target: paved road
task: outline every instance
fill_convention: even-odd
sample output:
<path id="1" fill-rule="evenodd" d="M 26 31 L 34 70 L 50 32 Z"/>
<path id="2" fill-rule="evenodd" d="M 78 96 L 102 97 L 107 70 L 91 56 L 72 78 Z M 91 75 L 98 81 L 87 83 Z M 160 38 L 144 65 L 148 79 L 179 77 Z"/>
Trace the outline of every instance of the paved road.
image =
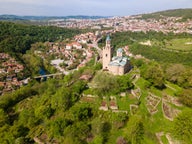
<path id="1" fill-rule="evenodd" d="M 96 48 L 100 56 L 101 58 L 102 56 L 102 49 L 98 47 L 98 45 L 97 41 L 93 41 L 92 44 L 88 44 L 88 46 Z"/>

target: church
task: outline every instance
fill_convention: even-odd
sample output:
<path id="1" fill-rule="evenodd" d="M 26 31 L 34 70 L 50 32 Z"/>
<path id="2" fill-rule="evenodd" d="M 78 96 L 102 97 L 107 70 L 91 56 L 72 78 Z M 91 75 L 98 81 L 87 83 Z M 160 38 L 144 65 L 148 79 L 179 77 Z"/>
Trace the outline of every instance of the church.
<path id="1" fill-rule="evenodd" d="M 115 75 L 122 75 L 128 72 L 131 68 L 130 61 L 127 57 L 123 57 L 123 49 L 121 48 L 117 49 L 116 54 L 117 55 L 113 57 L 113 50 L 111 46 L 111 40 L 109 34 L 106 39 L 106 45 L 103 49 L 102 53 L 103 63 L 103 70 L 108 71 L 109 71 Z"/>

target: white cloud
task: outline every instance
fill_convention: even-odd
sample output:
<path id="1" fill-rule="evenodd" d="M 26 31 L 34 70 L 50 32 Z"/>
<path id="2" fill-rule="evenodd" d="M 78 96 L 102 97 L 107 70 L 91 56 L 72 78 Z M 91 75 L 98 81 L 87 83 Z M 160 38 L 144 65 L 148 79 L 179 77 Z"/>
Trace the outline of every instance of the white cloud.
<path id="1" fill-rule="evenodd" d="M 17 3 L 30 4 L 35 4 L 42 3 L 43 1 L 43 3 L 47 1 L 45 0 L 5 0 L 7 1 L 3 0 L 0 0 L 0 2 L 13 3 Z"/>

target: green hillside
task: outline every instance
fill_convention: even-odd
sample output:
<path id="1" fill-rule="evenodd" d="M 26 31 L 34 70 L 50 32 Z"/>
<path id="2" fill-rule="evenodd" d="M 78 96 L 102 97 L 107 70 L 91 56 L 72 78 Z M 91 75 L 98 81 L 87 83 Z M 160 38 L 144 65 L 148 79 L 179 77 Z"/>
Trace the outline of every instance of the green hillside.
<path id="1" fill-rule="evenodd" d="M 0 22 L 0 52 L 17 53 L 25 53 L 27 49 L 28 50 L 30 49 L 31 45 L 32 44 L 36 42 L 43 42 L 48 41 L 52 42 L 56 40 L 61 39 L 70 38 L 77 34 L 81 33 L 82 32 L 81 30 L 73 29 L 60 28 L 56 27 L 40 26 L 25 25 L 12 23 L 10 22 Z"/>
<path id="2" fill-rule="evenodd" d="M 148 14 L 143 14 L 142 17 L 144 19 L 154 18 L 155 19 L 159 19 L 162 17 L 160 16 L 173 17 L 181 17 L 184 19 L 182 20 L 192 19 L 192 9 L 176 9 L 172 10 L 169 10 L 157 12 Z"/>
<path id="3" fill-rule="evenodd" d="M 192 66 L 191 62 L 189 61 L 192 61 L 192 55 L 190 41 L 191 43 L 191 34 L 181 33 L 183 34 L 176 34 L 170 33 L 166 34 L 166 35 L 160 32 L 149 31 L 146 34 L 142 32 L 118 32 L 112 35 L 112 39 L 113 39 L 112 43 L 115 48 L 124 47 L 122 46 L 129 45 L 131 52 L 136 55 L 140 54 L 147 58 L 151 60 L 155 60 L 161 63 L 165 64 L 176 63 L 180 63 L 185 65 Z M 152 43 L 151 46 L 145 45 L 141 45 L 140 42 L 144 42 L 149 40 Z M 100 41 L 103 42 L 103 41 L 104 40 Z"/>
<path id="4" fill-rule="evenodd" d="M 192 77 L 192 57 L 191 49 L 187 47 L 182 48 L 182 44 L 190 43 L 191 39 L 191 34 L 175 34 L 171 33 L 165 34 L 151 31 L 147 33 L 139 32 L 118 32 L 111 35 L 112 45 L 116 48 L 127 46 L 128 50 L 135 55 L 140 54 L 144 58 L 130 57 L 132 68 L 129 72 L 123 75 L 115 75 L 103 70 L 100 61 L 96 61 L 94 57 L 83 67 L 66 75 L 55 77 L 40 81 L 31 78 L 29 83 L 10 93 L 0 96 L 0 144 L 10 144 L 14 143 L 19 144 L 47 143 L 60 144 L 155 144 L 160 143 L 164 144 L 175 143 L 191 144 L 192 142 Z M 0 25 L 0 52 L 24 55 L 26 66 L 30 67 L 31 71 L 35 71 L 42 60 L 38 55 L 34 55 L 33 43 L 40 41 L 39 46 L 37 42 L 34 50 L 40 50 L 46 40 L 57 42 L 63 38 L 68 39 L 83 31 L 77 30 L 63 29 L 52 27 L 43 27 L 20 25 L 2 22 Z M 141 42 L 151 41 L 151 46 L 142 45 Z M 106 43 L 103 37 L 101 43 Z"/>
<path id="5" fill-rule="evenodd" d="M 118 144 L 121 142 L 133 144 L 156 144 L 161 142 L 168 144 L 167 135 L 171 135 L 175 142 L 179 139 L 188 144 L 192 142 L 191 136 L 192 121 L 191 116 L 192 110 L 184 105 L 186 101 L 190 108 L 192 104 L 190 99 L 192 91 L 181 93 L 182 88 L 170 82 L 165 81 L 162 69 L 159 64 L 153 62 L 145 63 L 143 60 L 143 66 L 138 68 L 134 68 L 130 73 L 122 76 L 117 76 L 111 75 L 105 72 L 98 71 L 97 66 L 85 67 L 72 74 L 59 79 L 50 79 L 43 83 L 34 82 L 27 86 L 23 87 L 12 94 L 6 94 L 0 98 L 0 143 L 50 143 L 77 144 Z M 78 79 L 85 74 L 93 75 L 93 79 L 88 81 Z M 106 102 L 107 110 L 102 110 L 101 104 Z M 162 82 L 166 86 L 163 88 L 155 87 Z M 117 104 L 117 108 L 113 109 L 111 103 Z M 186 98 L 182 100 L 183 104 L 180 101 L 182 95 Z M 96 86 L 89 87 L 91 84 Z M 183 132 L 183 128 L 186 130 Z"/>

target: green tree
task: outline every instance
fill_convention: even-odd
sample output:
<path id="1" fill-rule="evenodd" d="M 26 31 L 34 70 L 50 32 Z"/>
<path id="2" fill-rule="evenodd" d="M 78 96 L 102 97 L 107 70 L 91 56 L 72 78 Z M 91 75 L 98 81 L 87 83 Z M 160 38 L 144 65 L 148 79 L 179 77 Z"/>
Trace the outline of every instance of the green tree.
<path id="1" fill-rule="evenodd" d="M 101 125 L 101 134 L 103 137 L 103 142 L 101 143 L 106 143 L 108 140 L 111 129 L 111 124 L 108 122 L 103 122 Z"/>
<path id="2" fill-rule="evenodd" d="M 72 108 L 72 112 L 74 117 L 76 121 L 82 121 L 87 119 L 93 116 L 92 109 L 89 104 L 85 104 L 84 103 L 76 105 Z"/>
<path id="3" fill-rule="evenodd" d="M 52 109 L 50 105 L 40 105 L 42 106 L 38 106 L 35 110 L 35 116 L 41 119 L 42 117 L 42 119 L 46 118 L 50 118 L 53 114 L 54 110 Z"/>
<path id="4" fill-rule="evenodd" d="M 12 133 L 16 139 L 17 138 L 24 136 L 22 137 L 24 137 L 28 134 L 29 130 L 29 129 L 20 124 L 16 123 L 10 128 L 10 133 Z"/>
<path id="5" fill-rule="evenodd" d="M 126 74 L 125 75 L 119 76 L 117 78 L 117 82 L 119 86 L 118 86 L 117 90 L 120 90 L 117 92 L 123 92 L 134 87 L 134 85 L 133 85 L 131 80 L 130 79 L 130 75 Z"/>
<path id="6" fill-rule="evenodd" d="M 163 70 L 159 64 L 155 62 L 150 62 L 147 67 L 146 65 L 142 70 L 142 73 L 143 77 L 147 80 L 153 85 L 156 87 L 161 88 L 165 87 L 164 86 L 164 74 Z"/>
<path id="7" fill-rule="evenodd" d="M 65 131 L 67 137 L 73 137 L 75 141 L 76 140 L 80 142 L 78 143 L 85 143 L 86 139 L 88 136 L 90 132 L 90 128 L 88 124 L 84 122 L 80 121 L 75 123 L 71 126 L 66 128 Z"/>
<path id="8" fill-rule="evenodd" d="M 59 138 L 63 136 L 64 136 L 65 132 L 65 128 L 69 125 L 71 124 L 70 120 L 64 119 L 66 118 L 58 117 L 54 120 L 50 121 L 49 121 L 46 127 L 46 130 L 50 138 Z"/>
<path id="9" fill-rule="evenodd" d="M 58 110 L 64 110 L 64 111 L 68 109 L 72 106 L 72 102 L 70 90 L 67 88 L 63 87 L 61 88 L 58 90 L 57 90 L 56 94 L 54 94 L 51 98 L 51 108 L 55 110 L 57 109 Z"/>
<path id="10" fill-rule="evenodd" d="M 192 119 L 191 114 L 192 116 L 192 110 L 190 109 L 188 110 L 186 110 L 179 114 L 174 120 L 173 126 L 172 133 L 175 137 L 175 138 L 180 140 L 184 143 L 187 144 L 191 144 L 192 142 Z"/>
<path id="11" fill-rule="evenodd" d="M 37 74 L 35 75 L 39 74 L 40 67 L 41 68 L 45 67 L 43 65 L 43 61 L 40 57 L 36 56 L 33 54 L 28 53 L 24 55 L 23 54 L 23 58 L 25 62 L 29 68 L 32 74 Z"/>
<path id="12" fill-rule="evenodd" d="M 11 126 L 6 124 L 0 127 L 0 135 L 1 139 L 0 137 L 0 143 L 5 144 L 14 143 L 15 138 L 14 137 L 12 133 L 10 132 L 10 128 Z"/>
<path id="13" fill-rule="evenodd" d="M 108 73 L 103 72 L 99 72 L 99 74 L 98 72 L 94 78 L 93 77 L 93 82 L 92 82 L 94 86 L 94 88 L 97 94 L 101 96 L 107 94 L 112 93 L 116 93 L 118 89 L 117 89 L 118 87 L 117 78 L 114 76 Z"/>
<path id="14" fill-rule="evenodd" d="M 131 144 L 142 144 L 142 142 L 144 138 L 144 128 L 142 120 L 142 117 L 137 115 L 135 115 L 131 117 L 129 121 L 126 129 L 126 134 L 125 132 L 126 137 Z"/>
<path id="15" fill-rule="evenodd" d="M 115 113 L 112 115 L 112 119 L 114 128 L 119 129 L 123 127 L 126 123 L 128 120 L 128 115 L 125 113 Z"/>
<path id="16" fill-rule="evenodd" d="M 4 111 L 3 109 L 0 109 L 0 127 L 4 125 L 8 122 L 8 116 Z"/>
<path id="17" fill-rule="evenodd" d="M 100 135 L 96 135 L 98 136 L 95 136 L 93 140 L 90 144 L 102 144 L 103 142 L 103 137 Z"/>
<path id="18" fill-rule="evenodd" d="M 180 95 L 179 93 L 179 100 L 184 104 L 189 107 L 192 107 L 192 90 L 190 89 L 184 89 L 181 93 Z"/>
<path id="19" fill-rule="evenodd" d="M 27 128 L 31 129 L 39 124 L 40 120 L 39 118 L 35 117 L 34 110 L 32 109 L 29 110 L 27 109 L 23 110 L 19 115 L 18 124 L 21 125 L 22 125 Z"/>
<path id="20" fill-rule="evenodd" d="M 179 81 L 179 77 L 181 77 L 181 76 L 186 70 L 186 68 L 181 64 L 174 64 L 170 66 L 166 69 L 166 77 L 170 82 L 177 83 Z"/>

